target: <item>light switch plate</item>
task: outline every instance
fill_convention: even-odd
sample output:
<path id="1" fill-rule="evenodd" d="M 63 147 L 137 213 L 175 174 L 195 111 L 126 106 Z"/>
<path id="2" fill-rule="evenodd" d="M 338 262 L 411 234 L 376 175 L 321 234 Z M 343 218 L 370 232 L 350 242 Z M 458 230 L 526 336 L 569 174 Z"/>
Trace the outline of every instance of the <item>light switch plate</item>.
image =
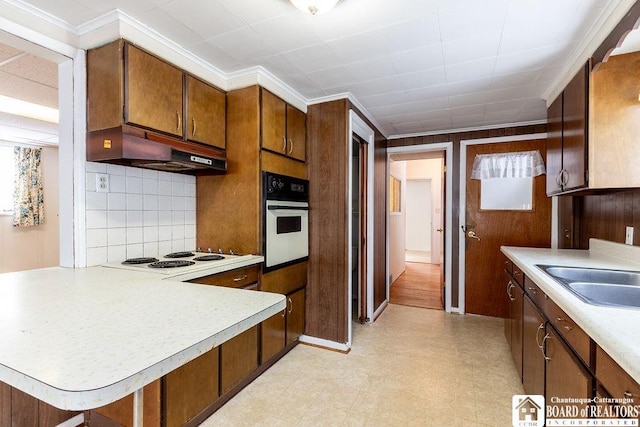
<path id="1" fill-rule="evenodd" d="M 97 173 L 96 176 L 96 191 L 99 192 L 109 192 L 109 175 L 105 173 Z"/>
<path id="2" fill-rule="evenodd" d="M 626 227 L 625 244 L 629 245 L 633 245 L 633 236 L 634 228 L 632 227 L 628 226 Z"/>

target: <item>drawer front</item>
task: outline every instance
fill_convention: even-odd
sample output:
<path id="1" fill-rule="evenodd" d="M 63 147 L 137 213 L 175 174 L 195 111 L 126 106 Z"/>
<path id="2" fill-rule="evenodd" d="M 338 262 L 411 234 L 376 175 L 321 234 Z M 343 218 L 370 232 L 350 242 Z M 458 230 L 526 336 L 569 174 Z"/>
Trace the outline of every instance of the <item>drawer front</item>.
<path id="1" fill-rule="evenodd" d="M 514 264 L 512 264 L 512 274 L 513 278 L 516 282 L 522 286 L 525 282 L 525 276 L 523 272 Z"/>
<path id="2" fill-rule="evenodd" d="M 524 277 L 524 290 L 525 292 L 542 312 L 545 312 L 545 306 L 548 300 L 547 296 L 530 278 Z"/>
<path id="3" fill-rule="evenodd" d="M 595 373 L 597 379 L 614 398 L 631 398 L 636 402 L 640 402 L 640 385 L 633 380 L 611 357 L 598 346 L 596 349 L 596 366 Z"/>
<path id="4" fill-rule="evenodd" d="M 591 341 L 589 336 L 561 309 L 551 300 L 547 300 L 544 309 L 545 314 L 548 320 L 588 367 L 591 367 L 590 353 Z"/>
<path id="5" fill-rule="evenodd" d="M 195 283 L 220 286 L 236 288 L 244 288 L 250 285 L 258 282 L 259 272 L 259 266 L 257 265 L 236 269 L 229 271 L 192 280 L 190 282 Z"/>
<path id="6" fill-rule="evenodd" d="M 287 295 L 298 289 L 306 286 L 307 280 L 307 263 L 306 261 L 265 273 L 262 275 L 261 286 L 262 291 L 278 293 Z"/>
<path id="7" fill-rule="evenodd" d="M 513 262 L 508 259 L 507 258 L 504 262 L 504 266 L 505 270 L 508 274 L 512 276 L 513 274 Z"/>

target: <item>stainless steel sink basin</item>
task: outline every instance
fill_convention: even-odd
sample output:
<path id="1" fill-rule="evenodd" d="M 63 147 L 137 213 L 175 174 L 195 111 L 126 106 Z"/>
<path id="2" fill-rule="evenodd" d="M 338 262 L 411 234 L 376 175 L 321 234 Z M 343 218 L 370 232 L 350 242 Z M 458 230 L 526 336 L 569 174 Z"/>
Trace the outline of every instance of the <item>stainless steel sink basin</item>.
<path id="1" fill-rule="evenodd" d="M 605 284 L 601 283 L 573 282 L 568 285 L 569 289 L 583 298 L 587 302 L 598 305 L 604 305 L 626 307 L 640 307 L 640 287 L 629 285 Z"/>
<path id="2" fill-rule="evenodd" d="M 536 265 L 561 285 L 589 304 L 630 308 L 640 308 L 640 272 L 634 271 L 603 269 L 572 267 L 543 265 Z"/>

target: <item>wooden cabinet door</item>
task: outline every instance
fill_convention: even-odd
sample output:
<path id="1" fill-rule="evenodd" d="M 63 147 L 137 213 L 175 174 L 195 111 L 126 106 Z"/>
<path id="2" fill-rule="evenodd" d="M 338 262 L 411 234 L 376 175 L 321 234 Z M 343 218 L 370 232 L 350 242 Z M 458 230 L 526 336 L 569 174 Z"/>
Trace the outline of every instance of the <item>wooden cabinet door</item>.
<path id="1" fill-rule="evenodd" d="M 125 122 L 135 125 L 159 131 L 172 135 L 183 137 L 183 72 L 169 64 L 127 43 L 125 59 Z"/>
<path id="2" fill-rule="evenodd" d="M 285 347 L 285 312 L 275 314 L 261 323 L 261 363 L 264 363 L 268 361 Z"/>
<path id="3" fill-rule="evenodd" d="M 288 306 L 287 305 L 286 326 L 286 341 L 287 345 L 295 341 L 304 333 L 305 323 L 305 289 L 303 288 L 287 296 L 287 300 Z"/>
<path id="4" fill-rule="evenodd" d="M 166 375 L 164 379 L 164 418 L 166 427 L 181 426 L 212 404 L 219 396 L 218 384 L 219 380 L 219 360 L 218 349 L 217 347 Z"/>
<path id="5" fill-rule="evenodd" d="M 529 298 L 525 296 L 523 304 L 523 317 L 522 376 L 524 389 L 526 394 L 535 395 L 544 395 L 545 388 L 545 361 L 541 350 L 538 344 L 542 341 L 545 331 L 545 320 L 533 304 Z"/>
<path id="6" fill-rule="evenodd" d="M 551 402 L 553 397 L 566 398 L 590 398 L 592 393 L 592 378 L 574 357 L 553 328 L 547 327 L 547 333 L 548 337 L 545 341 L 545 346 L 547 358 L 546 365 L 546 396 L 547 402 Z"/>
<path id="7" fill-rule="evenodd" d="M 187 76 L 187 119 L 186 128 L 188 140 L 202 143 L 213 146 L 218 148 L 225 149 L 226 98 L 224 93 L 192 76 Z"/>
<path id="8" fill-rule="evenodd" d="M 291 157 L 298 160 L 305 161 L 306 157 L 306 115 L 301 111 L 287 104 L 286 114 L 287 128 L 287 137 L 288 143 L 287 154 Z"/>
<path id="9" fill-rule="evenodd" d="M 511 335 L 510 339 L 512 356 L 516 367 L 520 377 L 522 380 L 523 368 L 523 315 L 524 293 L 523 289 L 519 285 L 514 284 L 511 290 L 511 295 L 512 299 L 510 305 L 511 323 L 510 321 L 511 331 L 510 329 Z"/>
<path id="10" fill-rule="evenodd" d="M 563 96 L 562 92 L 549 107 L 547 111 L 547 139 L 546 170 L 546 190 L 548 195 L 556 194 L 562 191 L 562 187 L 560 181 L 560 176 L 562 169 L 562 149 L 563 137 L 562 133 L 563 127 Z"/>
<path id="11" fill-rule="evenodd" d="M 239 383 L 251 373 L 258 368 L 258 326 L 254 326 L 248 330 L 227 341 L 220 346 L 220 355 L 221 361 L 220 365 L 221 389 L 221 394 L 225 393 Z"/>
<path id="12" fill-rule="evenodd" d="M 587 134 L 588 94 L 588 86 L 589 64 L 587 63 L 574 77 L 564 90 L 563 101 L 563 155 L 562 166 L 566 175 L 565 180 L 564 191 L 580 188 L 587 186 L 586 177 Z"/>
<path id="13" fill-rule="evenodd" d="M 286 138 L 286 103 L 281 99 L 266 90 L 261 90 L 261 115 L 262 137 L 262 148 L 276 152 L 286 154 L 288 149 L 288 144 Z"/>

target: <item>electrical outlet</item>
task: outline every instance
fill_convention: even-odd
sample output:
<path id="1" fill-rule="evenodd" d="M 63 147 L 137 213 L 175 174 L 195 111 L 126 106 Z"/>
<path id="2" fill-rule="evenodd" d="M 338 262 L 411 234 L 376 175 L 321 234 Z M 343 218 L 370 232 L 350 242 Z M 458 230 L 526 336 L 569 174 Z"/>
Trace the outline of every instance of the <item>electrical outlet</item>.
<path id="1" fill-rule="evenodd" d="M 634 228 L 629 226 L 627 226 L 626 229 L 625 244 L 629 245 L 633 245 L 633 236 Z"/>
<path id="2" fill-rule="evenodd" d="M 99 192 L 109 192 L 109 175 L 105 173 L 97 173 L 96 176 L 96 191 Z"/>

